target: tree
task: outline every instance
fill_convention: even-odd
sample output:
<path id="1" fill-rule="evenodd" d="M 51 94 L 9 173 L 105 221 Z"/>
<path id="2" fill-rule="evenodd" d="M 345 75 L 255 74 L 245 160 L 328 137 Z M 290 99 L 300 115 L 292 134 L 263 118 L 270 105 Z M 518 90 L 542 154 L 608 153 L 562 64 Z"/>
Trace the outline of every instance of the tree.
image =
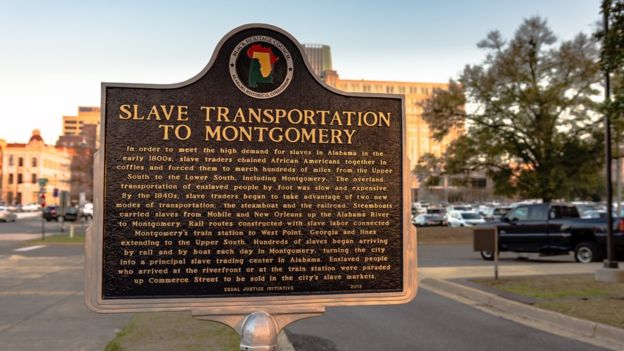
<path id="1" fill-rule="evenodd" d="M 524 21 L 511 40 L 505 41 L 498 31 L 490 32 L 485 39 L 478 43 L 478 47 L 486 50 L 485 60 L 479 65 L 467 65 L 457 81 L 451 80 L 447 90 L 436 90 L 431 97 L 423 103 L 423 117 L 433 131 L 434 137 L 440 140 L 453 128 L 465 128 L 466 132 L 452 143 L 444 156 L 438 159 L 447 174 L 466 174 L 480 170 L 493 179 L 498 195 L 518 195 L 529 198 L 540 198 L 546 201 L 566 197 L 586 197 L 592 194 L 599 185 L 603 151 L 598 119 L 596 98 L 599 92 L 600 67 L 597 62 L 598 52 L 595 42 L 582 33 L 556 46 L 557 40 L 543 19 L 535 17 Z"/>
<path id="2" fill-rule="evenodd" d="M 603 0 L 602 5 L 602 13 L 607 15 L 607 20 L 609 24 L 609 31 L 606 36 L 604 30 L 600 30 L 596 34 L 597 39 L 603 43 L 600 54 L 600 63 L 603 70 L 610 73 L 611 79 L 611 88 L 612 94 L 611 101 L 607 102 L 604 107 L 604 112 L 608 114 L 614 123 L 616 131 L 616 138 L 620 139 L 624 129 L 624 0 Z"/>

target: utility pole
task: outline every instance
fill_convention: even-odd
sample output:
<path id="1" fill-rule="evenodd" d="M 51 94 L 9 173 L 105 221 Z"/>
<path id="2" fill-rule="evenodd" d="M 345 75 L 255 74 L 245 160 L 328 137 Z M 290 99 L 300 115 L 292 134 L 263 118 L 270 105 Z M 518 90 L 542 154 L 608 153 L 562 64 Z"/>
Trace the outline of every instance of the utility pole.
<path id="1" fill-rule="evenodd" d="M 607 113 L 604 118 L 605 128 L 605 149 L 607 198 L 607 258 L 604 262 L 604 268 L 618 269 L 618 263 L 615 259 L 615 254 L 613 238 L 613 208 L 612 204 L 613 200 L 612 187 L 612 161 L 611 138 L 611 123 L 609 113 Z M 608 39 L 609 31 L 609 18 L 610 2 L 607 2 L 607 6 L 604 7 L 603 16 L 604 33 L 605 43 Z M 605 67 L 605 102 L 609 104 L 610 98 L 610 72 L 608 67 Z"/>

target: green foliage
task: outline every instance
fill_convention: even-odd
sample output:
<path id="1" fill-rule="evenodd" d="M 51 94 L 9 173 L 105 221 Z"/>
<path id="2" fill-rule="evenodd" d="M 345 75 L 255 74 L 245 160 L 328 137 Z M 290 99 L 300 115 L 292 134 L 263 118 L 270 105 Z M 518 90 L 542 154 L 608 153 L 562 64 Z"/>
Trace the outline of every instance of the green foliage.
<path id="1" fill-rule="evenodd" d="M 609 32 L 605 35 L 604 29 L 597 32 L 596 37 L 603 43 L 600 55 L 600 63 L 603 69 L 609 72 L 611 77 L 611 100 L 603 104 L 604 112 L 608 114 L 612 120 L 616 135 L 617 140 L 621 140 L 624 132 L 624 0 L 603 0 L 602 5 L 602 13 L 607 15 L 609 26 Z"/>
<path id="2" fill-rule="evenodd" d="M 602 161 L 602 150 L 596 99 L 598 95 L 597 84 L 600 80 L 600 67 L 598 63 L 598 52 L 595 42 L 581 33 L 571 40 L 557 44 L 556 38 L 542 18 L 534 17 L 524 21 L 511 40 L 506 41 L 498 31 L 492 32 L 477 45 L 486 51 L 486 57 L 480 65 L 467 65 L 457 82 L 451 79 L 448 90 L 436 90 L 430 99 L 423 103 L 423 116 L 437 139 L 441 139 L 453 128 L 464 128 L 466 133 L 454 141 L 441 159 L 435 160 L 446 174 L 467 174 L 481 169 L 494 180 L 496 193 L 509 196 L 518 195 L 529 198 L 541 198 L 546 201 L 566 197 L 590 196 L 597 191 Z"/>

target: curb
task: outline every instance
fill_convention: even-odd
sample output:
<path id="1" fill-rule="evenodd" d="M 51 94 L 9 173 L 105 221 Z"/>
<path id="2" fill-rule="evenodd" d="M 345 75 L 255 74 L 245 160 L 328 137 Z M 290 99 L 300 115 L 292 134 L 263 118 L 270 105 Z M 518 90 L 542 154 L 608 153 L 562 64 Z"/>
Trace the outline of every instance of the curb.
<path id="1" fill-rule="evenodd" d="M 607 325 L 561 314 L 556 312 L 545 310 L 518 302 L 503 298 L 494 294 L 460 284 L 444 280 L 432 279 L 426 279 L 421 282 L 421 287 L 426 288 L 431 287 L 432 289 L 455 295 L 473 302 L 480 305 L 484 305 L 513 315 L 527 320 L 545 324 L 554 329 L 562 330 L 574 334 L 579 334 L 585 337 L 608 343 L 617 345 L 621 348 L 624 344 L 624 330 Z"/>

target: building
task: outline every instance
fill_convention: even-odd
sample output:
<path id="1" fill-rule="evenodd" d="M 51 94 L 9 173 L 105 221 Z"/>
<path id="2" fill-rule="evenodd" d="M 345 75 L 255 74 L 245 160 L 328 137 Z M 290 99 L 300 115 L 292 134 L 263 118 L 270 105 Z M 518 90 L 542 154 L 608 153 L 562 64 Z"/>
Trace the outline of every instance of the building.
<path id="1" fill-rule="evenodd" d="M 3 156 L 6 151 L 7 142 L 3 139 L 0 139 L 0 204 L 4 204 L 6 202 L 5 201 L 2 196 L 3 192 L 2 193 L 3 179 Z"/>
<path id="2" fill-rule="evenodd" d="M 28 143 L 7 143 L 2 152 L 1 171 L 0 202 L 19 205 L 38 202 L 38 195 L 40 190 L 39 179 L 43 178 L 47 179 L 46 192 L 46 202 L 50 204 L 58 204 L 58 195 L 63 191 L 69 191 L 71 157 L 67 152 L 57 147 L 45 144 L 39 130 L 34 130 Z"/>
<path id="3" fill-rule="evenodd" d="M 96 144 L 97 126 L 93 124 L 84 124 L 80 135 L 61 135 L 56 143 L 56 147 L 65 151 L 71 156 L 70 173 L 71 171 L 69 196 L 72 203 L 76 203 L 83 204 L 84 201 L 92 201 L 93 197 L 93 180 L 94 176 L 93 169 L 94 155 L 96 148 Z"/>
<path id="4" fill-rule="evenodd" d="M 425 154 L 430 153 L 439 156 L 444 152 L 450 143 L 458 137 L 462 130 L 453 130 L 440 142 L 436 141 L 433 137 L 428 125 L 422 118 L 422 110 L 420 103 L 431 96 L 434 89 L 446 89 L 448 85 L 445 83 L 428 83 L 385 81 L 355 80 L 350 80 L 340 79 L 335 71 L 333 72 L 326 72 L 326 77 L 325 81 L 330 85 L 340 90 L 350 92 L 385 94 L 397 94 L 404 95 L 404 109 L 407 128 L 406 133 L 407 155 L 411 162 L 410 169 L 414 169 L 420 158 Z"/>
<path id="5" fill-rule="evenodd" d="M 435 89 L 448 89 L 448 83 L 442 83 L 360 80 L 344 79 L 340 78 L 337 72 L 332 69 L 330 48 L 326 45 L 312 44 L 304 44 L 304 49 L 311 65 L 317 75 L 327 84 L 339 90 L 349 92 L 383 94 L 396 94 L 404 96 L 404 110 L 406 122 L 406 140 L 407 156 L 410 161 L 410 169 L 414 170 L 420 158 L 426 154 L 441 156 L 452 142 L 464 132 L 463 128 L 452 129 L 444 139 L 440 141 L 434 139 L 427 123 L 423 120 L 421 103 L 430 97 Z M 491 181 L 481 174 L 472 176 L 468 185 L 455 185 L 453 179 L 444 178 L 439 186 L 434 186 L 429 189 L 420 186 L 418 179 L 414 176 L 410 177 L 413 199 L 432 201 L 467 200 L 480 200 L 491 198 L 493 191 Z"/>
<path id="6" fill-rule="evenodd" d="M 63 135 L 59 137 L 56 146 L 64 150 L 71 155 L 71 159 L 70 199 L 72 203 L 81 203 L 84 201 L 92 201 L 93 197 L 93 162 L 94 154 L 99 145 L 101 112 L 100 107 L 93 107 L 79 106 L 77 116 L 63 116 Z"/>
<path id="7" fill-rule="evenodd" d="M 75 116 L 63 116 L 63 136 L 75 136 L 82 135 L 83 130 L 86 125 L 96 125 L 96 148 L 99 144 L 100 118 L 100 107 L 90 107 L 80 106 L 78 109 L 78 114 Z"/>
<path id="8" fill-rule="evenodd" d="M 324 73 L 333 71 L 332 64 L 330 47 L 328 45 L 316 44 L 303 44 L 304 51 L 313 70 L 316 75 L 322 79 L 325 79 Z"/>
<path id="9" fill-rule="evenodd" d="M 444 83 L 432 83 L 387 81 L 355 80 L 341 79 L 335 71 L 327 71 L 324 75 L 324 80 L 327 84 L 340 90 L 350 92 L 384 94 L 399 94 L 404 96 L 404 110 L 406 122 L 406 142 L 407 156 L 410 162 L 410 169 L 414 170 L 420 158 L 428 153 L 438 156 L 442 155 L 451 142 L 457 138 L 463 131 L 463 129 L 453 129 L 441 142 L 434 139 L 428 125 L 422 118 L 422 109 L 420 105 L 425 99 L 429 98 L 435 89 L 447 89 L 448 85 Z M 420 190 L 420 185 L 416 177 L 411 177 L 412 198 L 418 199 L 426 192 Z M 446 182 L 440 196 L 436 195 L 441 200 L 447 200 L 444 195 L 448 193 Z"/>

